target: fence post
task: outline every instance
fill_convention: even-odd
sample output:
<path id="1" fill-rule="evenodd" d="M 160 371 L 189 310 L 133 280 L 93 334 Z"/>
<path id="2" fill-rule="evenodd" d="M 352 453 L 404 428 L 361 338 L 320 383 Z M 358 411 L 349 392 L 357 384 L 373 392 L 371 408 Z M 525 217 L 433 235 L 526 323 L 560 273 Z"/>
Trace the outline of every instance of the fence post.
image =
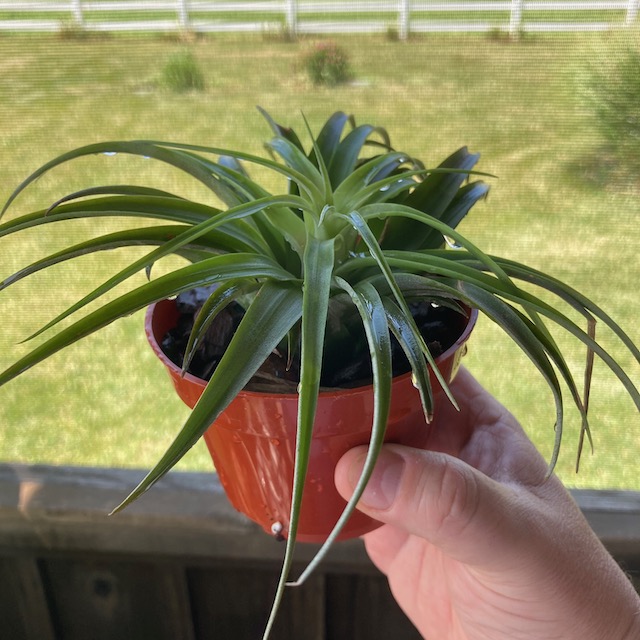
<path id="1" fill-rule="evenodd" d="M 286 29 L 290 38 L 295 38 L 297 34 L 297 0 L 286 0 L 285 13 L 286 11 Z"/>
<path id="2" fill-rule="evenodd" d="M 626 13 L 625 26 L 631 27 L 635 22 L 638 15 L 639 8 L 640 4 L 640 0 L 628 0 L 627 12 Z"/>
<path id="3" fill-rule="evenodd" d="M 522 27 L 522 18 L 523 0 L 512 0 L 511 6 L 511 10 L 509 28 L 509 33 L 512 38 L 518 38 Z"/>
<path id="4" fill-rule="evenodd" d="M 188 0 L 177 0 L 177 10 L 178 16 L 179 26 L 182 31 L 188 31 L 189 27 L 189 16 L 187 4 Z"/>
<path id="5" fill-rule="evenodd" d="M 73 0 L 72 7 L 73 15 L 73 19 L 77 27 L 82 27 L 84 22 L 83 18 L 82 5 L 82 0 Z"/>
<path id="6" fill-rule="evenodd" d="M 410 0 L 399 0 L 399 39 L 404 41 L 408 38 L 410 31 Z"/>

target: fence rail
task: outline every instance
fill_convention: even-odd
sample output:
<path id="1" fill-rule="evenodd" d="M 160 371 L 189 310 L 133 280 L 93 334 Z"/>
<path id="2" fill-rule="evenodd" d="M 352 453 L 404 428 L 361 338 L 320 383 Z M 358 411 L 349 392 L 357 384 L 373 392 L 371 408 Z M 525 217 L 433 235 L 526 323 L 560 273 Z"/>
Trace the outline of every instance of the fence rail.
<path id="1" fill-rule="evenodd" d="M 640 0 L 566 0 L 505 0 L 424 2 L 407 0 L 369 0 L 350 3 L 306 0 L 278 0 L 217 2 L 197 0 L 73 0 L 62 1 L 42 0 L 4 2 L 0 0 L 0 31 L 58 32 L 67 29 L 106 32 L 265 32 L 282 31 L 292 36 L 300 34 L 318 34 L 396 32 L 401 39 L 405 39 L 412 33 L 437 32 L 472 32 L 503 31 L 516 35 L 522 32 L 600 31 L 622 26 L 628 27 L 637 24 Z"/>

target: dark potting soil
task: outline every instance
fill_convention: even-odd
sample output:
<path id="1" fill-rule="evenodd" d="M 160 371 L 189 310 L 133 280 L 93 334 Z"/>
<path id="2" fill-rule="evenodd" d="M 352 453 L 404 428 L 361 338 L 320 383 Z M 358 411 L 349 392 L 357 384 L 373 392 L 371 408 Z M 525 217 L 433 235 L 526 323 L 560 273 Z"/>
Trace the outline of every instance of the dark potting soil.
<path id="1" fill-rule="evenodd" d="M 337 387 L 348 388 L 370 383 L 372 376 L 370 357 L 365 334 L 355 314 L 346 319 L 328 323 L 327 332 L 329 338 L 325 352 L 321 385 L 328 388 Z M 244 314 L 243 308 L 234 302 L 221 311 L 209 327 L 188 368 L 188 372 L 204 380 L 209 380 L 240 322 Z M 433 306 L 430 302 L 420 301 L 409 305 L 415 320 L 433 356 L 437 357 L 451 346 L 459 337 L 466 324 L 466 318 L 457 310 L 443 306 Z M 201 287 L 181 294 L 175 299 L 179 317 L 177 325 L 166 334 L 161 345 L 164 353 L 181 368 L 194 319 L 213 288 Z M 246 388 L 258 391 L 295 392 L 299 379 L 299 353 L 289 357 L 286 348 L 273 352 Z M 410 371 L 410 364 L 396 339 L 392 337 L 393 376 L 400 375 Z"/>

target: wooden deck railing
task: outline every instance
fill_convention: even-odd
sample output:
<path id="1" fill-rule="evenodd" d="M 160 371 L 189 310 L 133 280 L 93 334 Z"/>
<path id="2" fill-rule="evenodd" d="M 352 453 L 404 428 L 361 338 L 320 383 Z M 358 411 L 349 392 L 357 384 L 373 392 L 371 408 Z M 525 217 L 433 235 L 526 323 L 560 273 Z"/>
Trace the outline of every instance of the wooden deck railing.
<path id="1" fill-rule="evenodd" d="M 0 637 L 10 640 L 255 640 L 259 637 L 271 603 L 284 547 L 233 510 L 226 499 L 214 473 L 172 473 L 128 509 L 112 518 L 106 515 L 143 475 L 139 471 L 0 464 Z M 302 587 L 288 592 L 273 640 L 349 640 L 415 639 L 419 637 L 394 603 L 384 579 L 370 564 L 359 540 L 336 544 L 326 564 Z M 574 495 L 589 521 L 610 551 L 640 585 L 640 492 L 575 491 Z M 312 555 L 316 547 L 299 544 L 299 562 L 302 566 Z"/>

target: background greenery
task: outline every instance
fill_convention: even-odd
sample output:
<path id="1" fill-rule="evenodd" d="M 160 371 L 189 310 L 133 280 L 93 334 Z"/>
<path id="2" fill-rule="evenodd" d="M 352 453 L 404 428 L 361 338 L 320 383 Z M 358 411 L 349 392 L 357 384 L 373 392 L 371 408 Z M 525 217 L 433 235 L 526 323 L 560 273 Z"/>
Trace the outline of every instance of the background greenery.
<path id="1" fill-rule="evenodd" d="M 396 146 L 435 165 L 460 145 L 482 153 L 480 168 L 498 175 L 487 202 L 479 205 L 462 229 L 472 240 L 490 252 L 520 260 L 568 281 L 607 309 L 638 343 L 638 219 L 640 186 L 616 164 L 603 166 L 600 155 L 605 141 L 578 85 L 587 62 L 625 46 L 638 35 L 630 31 L 601 35 L 571 34 L 529 37 L 516 44 L 477 35 L 431 35 L 400 43 L 378 36 L 332 38 L 348 51 L 354 78 L 351 83 L 332 88 L 312 85 L 301 62 L 316 40 L 291 43 L 258 36 L 218 36 L 193 41 L 189 48 L 204 74 L 204 91 L 176 94 L 161 87 L 162 67 L 173 53 L 184 50 L 184 43 L 161 37 L 110 37 L 63 40 L 48 36 L 0 36 L 0 202 L 31 171 L 56 154 L 93 141 L 139 137 L 221 145 L 259 152 L 270 131 L 254 108 L 261 104 L 280 122 L 300 125 L 303 111 L 315 128 L 337 108 L 356 114 L 359 120 L 386 126 Z M 145 343 L 140 313 L 69 349 L 0 390 L 0 459 L 30 462 L 150 467 L 163 452 L 187 414 Z M 557 473 L 571 486 L 639 488 L 640 420 L 624 390 L 602 366 L 597 366 L 591 408 L 596 455 L 584 455 L 579 476 L 574 471 L 578 416 L 572 416 Z M 86 257 L 75 266 L 61 266 L 0 293 L 3 327 L 0 337 L 0 366 L 4 367 L 27 349 L 16 344 L 126 261 L 116 254 Z M 514 412 L 546 456 L 553 441 L 553 408 L 550 396 L 531 365 L 486 321 L 480 322 L 465 364 Z M 101 156 L 58 169 L 21 197 L 8 215 L 13 216 L 47 204 L 68 191 L 108 179 L 114 183 L 132 179 L 200 198 L 204 193 L 172 172 L 149 161 Z M 46 242 L 29 232 L 0 244 L 0 279 L 57 246 L 87 236 L 86 223 L 62 224 Z M 202 444 L 197 446 L 179 468 L 209 469 L 211 464 Z M 585 354 L 575 347 L 570 358 L 579 366 Z M 639 383 L 639 369 L 626 357 L 632 378 Z"/>

